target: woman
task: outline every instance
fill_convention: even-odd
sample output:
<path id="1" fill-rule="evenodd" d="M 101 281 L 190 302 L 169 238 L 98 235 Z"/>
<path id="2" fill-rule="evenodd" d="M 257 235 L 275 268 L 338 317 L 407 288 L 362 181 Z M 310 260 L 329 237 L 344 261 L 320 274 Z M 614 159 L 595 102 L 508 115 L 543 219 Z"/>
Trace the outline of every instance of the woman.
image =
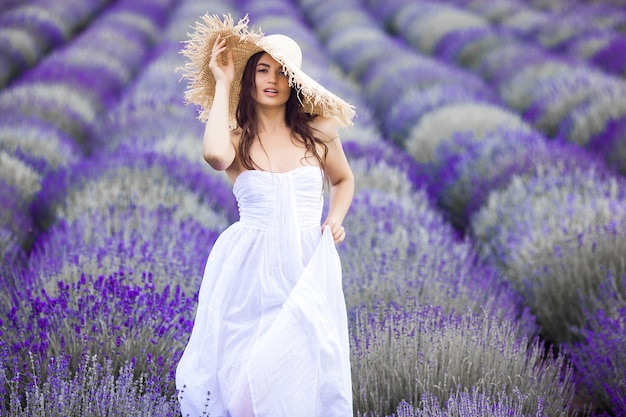
<path id="1" fill-rule="evenodd" d="M 350 105 L 326 90 L 300 70 L 301 53 L 297 43 L 283 35 L 264 36 L 247 30 L 247 16 L 234 26 L 231 17 L 203 16 L 206 25 L 198 24 L 183 52 L 189 59 L 184 76 L 192 81 L 186 99 L 201 106 L 200 120 L 207 120 L 203 142 L 204 159 L 216 170 L 225 171 L 233 184 L 233 192 L 239 204 L 240 219 L 221 234 L 210 253 L 199 292 L 199 302 L 192 334 L 177 369 L 176 381 L 183 415 L 198 416 L 206 412 L 213 417 L 315 417 L 350 417 L 353 413 L 346 312 L 341 283 L 341 266 L 335 246 L 346 238 L 342 222 L 350 206 L 354 191 L 354 180 L 339 139 L 338 127 L 349 124 L 354 113 Z M 326 217 L 322 223 L 324 184 L 329 186 L 329 205 Z"/>

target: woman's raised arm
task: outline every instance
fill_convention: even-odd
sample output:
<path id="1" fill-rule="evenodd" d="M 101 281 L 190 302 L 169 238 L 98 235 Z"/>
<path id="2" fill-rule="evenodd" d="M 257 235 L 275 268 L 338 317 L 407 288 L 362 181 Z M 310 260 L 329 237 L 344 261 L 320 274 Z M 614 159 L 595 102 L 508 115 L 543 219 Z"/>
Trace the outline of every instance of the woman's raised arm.
<path id="1" fill-rule="evenodd" d="M 231 135 L 228 118 L 229 114 L 230 91 L 234 76 L 234 67 L 232 51 L 227 51 L 226 41 L 218 35 L 212 50 L 209 67 L 215 77 L 216 83 L 214 98 L 205 127 L 203 138 L 203 157 L 214 169 L 222 171 L 228 168 L 234 161 L 236 154 L 234 146 L 231 140 Z M 226 53 L 227 61 L 224 65 L 223 53 Z"/>

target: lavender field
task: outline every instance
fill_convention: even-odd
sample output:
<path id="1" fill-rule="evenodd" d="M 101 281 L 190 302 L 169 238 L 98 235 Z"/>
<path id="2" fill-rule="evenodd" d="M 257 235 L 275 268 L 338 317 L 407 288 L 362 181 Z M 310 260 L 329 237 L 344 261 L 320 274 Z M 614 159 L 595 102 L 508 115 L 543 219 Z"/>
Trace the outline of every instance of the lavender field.
<path id="1" fill-rule="evenodd" d="M 266 33 L 284 33 L 296 39 L 304 52 L 303 70 L 356 107 L 355 125 L 342 131 L 342 140 L 356 178 L 356 196 L 345 223 L 348 238 L 339 246 L 349 318 L 355 417 L 626 416 L 626 1 L 620 0 L 195 0 L 0 0 L 0 416 L 179 416 L 173 372 L 191 331 L 204 262 L 218 234 L 239 217 L 227 176 L 213 171 L 201 157 L 202 124 L 194 107 L 184 103 L 185 83 L 175 68 L 183 66 L 182 43 L 203 13 L 245 17 Z"/>

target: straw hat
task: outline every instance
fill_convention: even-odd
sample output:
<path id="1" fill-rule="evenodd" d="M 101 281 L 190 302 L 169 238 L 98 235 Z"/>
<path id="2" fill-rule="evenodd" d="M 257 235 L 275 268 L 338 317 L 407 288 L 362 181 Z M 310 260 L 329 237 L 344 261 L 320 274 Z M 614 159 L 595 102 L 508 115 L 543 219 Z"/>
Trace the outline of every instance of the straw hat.
<path id="1" fill-rule="evenodd" d="M 227 48 L 232 51 L 235 70 L 235 77 L 231 87 L 229 110 L 229 122 L 232 127 L 237 125 L 235 114 L 239 99 L 242 75 L 248 59 L 258 51 L 265 51 L 281 64 L 289 79 L 289 85 L 297 90 L 299 99 L 305 112 L 312 114 L 334 119 L 342 126 L 350 126 L 355 113 L 352 106 L 323 87 L 301 70 L 302 54 L 299 46 L 295 41 L 284 35 L 272 35 L 264 36 L 262 32 L 248 29 L 249 16 L 246 16 L 235 25 L 231 15 L 225 16 L 223 21 L 216 15 L 208 15 L 201 16 L 202 22 L 196 22 L 195 32 L 190 34 L 181 53 L 189 59 L 183 68 L 183 78 L 190 80 L 185 96 L 186 101 L 201 106 L 199 119 L 206 122 L 214 97 L 216 81 L 208 66 L 213 45 L 218 34 L 227 40 Z"/>

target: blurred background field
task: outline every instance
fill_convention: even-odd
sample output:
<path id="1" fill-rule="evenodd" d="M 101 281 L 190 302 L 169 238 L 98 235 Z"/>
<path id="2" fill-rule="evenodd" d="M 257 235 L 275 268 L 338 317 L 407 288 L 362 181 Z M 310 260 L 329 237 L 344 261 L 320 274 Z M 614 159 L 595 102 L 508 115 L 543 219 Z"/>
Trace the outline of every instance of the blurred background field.
<path id="1" fill-rule="evenodd" d="M 57 0 L 0 0 L 0 416 L 177 416 L 174 369 L 190 334 L 204 262 L 218 234 L 239 217 L 227 177 L 210 169 L 201 156 L 202 125 L 193 106 L 184 104 L 185 83 L 175 69 L 183 65 L 182 43 L 203 13 L 245 17 L 266 34 L 285 33 L 302 45 L 304 71 L 357 108 L 355 123 L 340 134 L 356 178 L 357 193 L 345 223 L 348 238 L 339 246 L 349 318 L 355 416 L 626 416 L 626 2 L 620 0 Z"/>

